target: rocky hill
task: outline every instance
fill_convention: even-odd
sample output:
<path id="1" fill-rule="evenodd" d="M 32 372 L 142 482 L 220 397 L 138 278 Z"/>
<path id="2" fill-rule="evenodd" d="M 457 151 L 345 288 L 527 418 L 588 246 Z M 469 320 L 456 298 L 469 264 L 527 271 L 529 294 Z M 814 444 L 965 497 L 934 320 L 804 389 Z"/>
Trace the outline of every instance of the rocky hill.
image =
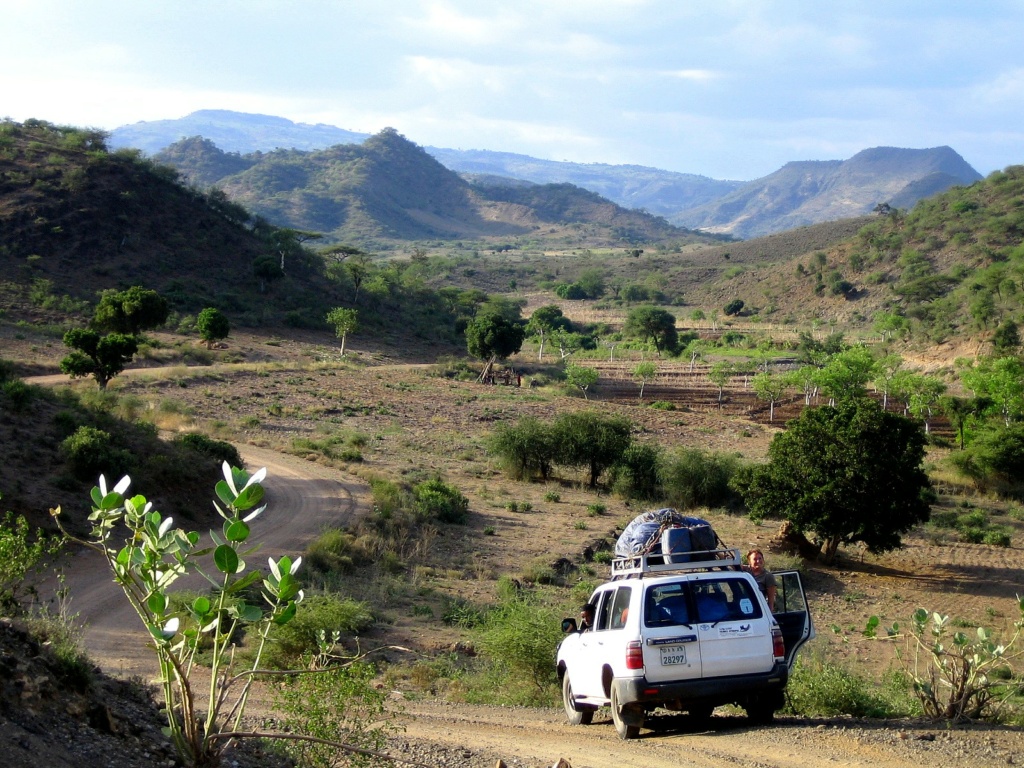
<path id="1" fill-rule="evenodd" d="M 465 179 L 390 128 L 358 144 L 339 145 L 313 152 L 282 150 L 246 154 L 226 153 L 205 138 L 193 137 L 179 141 L 156 155 L 155 159 L 178 169 L 187 180 L 201 186 L 218 186 L 233 200 L 277 225 L 326 233 L 336 240 L 371 243 L 387 240 L 507 238 L 525 235 L 536 236 L 542 228 L 548 236 L 566 226 L 589 225 L 598 238 L 609 244 L 702 239 L 653 215 L 621 207 L 573 184 L 511 185 L 489 178 Z"/>
<path id="2" fill-rule="evenodd" d="M 968 185 L 982 177 L 949 146 L 921 150 L 880 147 L 863 151 L 848 160 L 792 162 L 770 175 L 744 185 L 716 201 L 670 217 L 675 222 L 692 228 L 728 234 L 745 239 L 818 222 L 861 216 L 870 213 L 878 203 L 888 203 L 895 207 L 909 209 L 920 200 L 956 185 Z"/>

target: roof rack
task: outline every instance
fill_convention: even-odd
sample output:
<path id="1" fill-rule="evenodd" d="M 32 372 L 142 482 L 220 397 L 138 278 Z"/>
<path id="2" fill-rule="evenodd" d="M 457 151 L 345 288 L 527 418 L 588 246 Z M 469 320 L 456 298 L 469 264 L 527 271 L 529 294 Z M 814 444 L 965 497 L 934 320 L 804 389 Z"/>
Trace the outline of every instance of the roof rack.
<path id="1" fill-rule="evenodd" d="M 742 565 L 741 555 L 738 549 L 730 548 L 682 553 L 658 554 L 641 554 L 613 559 L 611 563 L 612 580 L 623 578 L 642 578 L 646 574 L 663 574 L 677 572 L 686 572 L 717 569 L 735 569 Z"/>

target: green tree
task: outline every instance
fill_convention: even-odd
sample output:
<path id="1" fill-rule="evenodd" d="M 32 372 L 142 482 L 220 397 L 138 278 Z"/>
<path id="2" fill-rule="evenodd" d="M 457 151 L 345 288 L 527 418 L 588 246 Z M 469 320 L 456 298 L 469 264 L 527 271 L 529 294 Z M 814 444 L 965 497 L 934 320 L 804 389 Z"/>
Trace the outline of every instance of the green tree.
<path id="1" fill-rule="evenodd" d="M 227 317 L 218 309 L 211 307 L 207 307 L 200 312 L 196 321 L 196 326 L 201 338 L 206 344 L 208 349 L 212 348 L 213 342 L 227 338 L 230 332 L 230 323 Z"/>
<path id="2" fill-rule="evenodd" d="M 105 389 L 110 381 L 125 369 L 138 351 L 138 342 L 134 336 L 118 333 L 102 335 L 91 329 L 71 329 L 64 334 L 63 341 L 73 351 L 60 361 L 60 370 L 73 378 L 93 377 L 101 389 Z"/>
<path id="3" fill-rule="evenodd" d="M 566 366 L 566 380 L 569 385 L 580 390 L 584 395 L 585 399 L 589 400 L 588 393 L 589 387 L 596 383 L 599 378 L 599 373 L 595 368 L 573 365 Z"/>
<path id="4" fill-rule="evenodd" d="M 653 344 L 659 354 L 664 351 L 673 353 L 678 343 L 678 333 L 676 329 L 676 318 L 670 313 L 662 309 L 650 306 L 641 306 L 630 310 L 625 323 L 623 331 L 626 336 L 637 338 Z"/>
<path id="5" fill-rule="evenodd" d="M 875 370 L 875 362 L 869 350 L 864 345 L 858 345 L 833 355 L 817 375 L 817 380 L 822 389 L 829 394 L 832 404 L 843 401 L 862 397 L 866 395 L 866 385 L 872 380 Z"/>
<path id="6" fill-rule="evenodd" d="M 590 487 L 595 487 L 601 474 L 607 469 L 619 462 L 631 442 L 631 424 L 627 419 L 620 417 L 606 417 L 596 412 L 588 411 L 560 415 L 552 426 L 556 447 L 556 462 L 568 466 L 588 468 Z"/>
<path id="7" fill-rule="evenodd" d="M 757 374 L 752 378 L 751 383 L 757 398 L 769 402 L 770 414 L 770 422 L 774 422 L 774 408 L 786 391 L 788 384 L 784 376 L 767 372 L 762 372 Z"/>
<path id="8" fill-rule="evenodd" d="M 743 309 L 745 305 L 745 302 L 739 299 L 734 299 L 726 304 L 723 309 L 723 313 L 727 316 L 734 316 L 739 314 Z"/>
<path id="9" fill-rule="evenodd" d="M 863 542 L 871 552 L 884 552 L 901 546 L 901 534 L 929 518 L 928 492 L 931 486 L 923 469 L 925 438 L 918 425 L 900 416 L 885 412 L 870 400 L 858 400 L 840 403 L 834 408 L 808 409 L 790 423 L 787 431 L 776 436 L 768 449 L 769 462 L 755 469 L 743 494 L 752 518 L 786 518 L 799 533 L 813 533 L 822 540 L 822 558 L 831 564 L 841 544 Z"/>
<path id="10" fill-rule="evenodd" d="M 992 343 L 996 353 L 1002 355 L 1015 354 L 1021 345 L 1021 339 L 1018 325 L 1011 320 L 1007 320 L 999 325 L 993 334 Z"/>
<path id="11" fill-rule="evenodd" d="M 102 292 L 91 325 L 99 331 L 137 336 L 140 332 L 161 326 L 166 322 L 169 314 L 169 306 L 167 301 L 155 291 L 134 286 L 122 291 L 109 289 Z"/>
<path id="12" fill-rule="evenodd" d="M 717 389 L 718 396 L 717 400 L 719 408 L 721 407 L 725 388 L 734 372 L 733 366 L 728 362 L 720 361 L 713 364 L 708 374 L 708 379 L 714 384 Z"/>
<path id="13" fill-rule="evenodd" d="M 549 478 L 557 451 L 554 435 L 550 426 L 533 417 L 523 417 L 513 425 L 499 425 L 487 441 L 488 452 L 499 457 L 509 475 L 516 480 L 528 479 L 537 476 L 546 481 Z"/>
<path id="14" fill-rule="evenodd" d="M 998 411 L 1006 426 L 1019 419 L 1024 412 L 1024 363 L 1017 357 L 1000 357 L 1002 358 L 978 360 L 974 365 L 961 369 L 961 379 L 965 387 L 973 391 L 976 396 L 987 398 Z"/>
<path id="15" fill-rule="evenodd" d="M 481 314 L 469 323 L 465 332 L 469 354 L 482 360 L 504 359 L 518 352 L 521 348 L 525 335 L 524 329 L 520 324 L 511 322 L 499 314 Z"/>
<path id="16" fill-rule="evenodd" d="M 326 321 L 335 328 L 336 334 L 341 341 L 340 355 L 344 357 L 346 338 L 348 334 L 354 332 L 358 325 L 357 320 L 358 313 L 356 309 L 338 307 L 331 310 L 326 317 Z"/>
<path id="17" fill-rule="evenodd" d="M 633 378 L 640 383 L 640 390 L 638 400 L 642 402 L 645 385 L 648 381 L 653 380 L 657 373 L 657 366 L 652 362 L 646 361 L 638 364 L 634 369 L 632 373 Z"/>
<path id="18" fill-rule="evenodd" d="M 539 342 L 538 360 L 542 360 L 545 344 L 551 333 L 558 329 L 569 330 L 572 325 L 558 306 L 554 305 L 541 306 L 531 315 L 526 328 L 527 333 L 537 338 Z"/>
<path id="19" fill-rule="evenodd" d="M 278 259 L 271 255 L 264 254 L 256 257 L 252 263 L 253 274 L 259 282 L 259 289 L 260 293 L 265 293 L 269 282 L 275 281 L 284 277 L 284 272 L 279 265 Z"/>

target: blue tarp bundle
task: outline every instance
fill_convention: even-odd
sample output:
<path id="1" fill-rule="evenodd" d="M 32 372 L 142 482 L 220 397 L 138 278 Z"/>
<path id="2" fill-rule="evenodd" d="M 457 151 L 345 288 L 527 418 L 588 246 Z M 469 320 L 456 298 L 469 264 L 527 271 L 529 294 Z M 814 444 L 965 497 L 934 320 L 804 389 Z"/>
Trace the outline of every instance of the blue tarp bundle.
<path id="1" fill-rule="evenodd" d="M 677 528 L 687 531 L 687 535 L 678 535 L 672 538 L 678 543 L 673 548 L 673 552 L 714 550 L 717 545 L 717 536 L 709 522 L 700 518 L 687 516 L 672 507 L 644 512 L 639 515 L 628 524 L 616 543 L 615 557 L 627 557 L 640 554 L 662 554 L 662 533 L 667 530 Z"/>

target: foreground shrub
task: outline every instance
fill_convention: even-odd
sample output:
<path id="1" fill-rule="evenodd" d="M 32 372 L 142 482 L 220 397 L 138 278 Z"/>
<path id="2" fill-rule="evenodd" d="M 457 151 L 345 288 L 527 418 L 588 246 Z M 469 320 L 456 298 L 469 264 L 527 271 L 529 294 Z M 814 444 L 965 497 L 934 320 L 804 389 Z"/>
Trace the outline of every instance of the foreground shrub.
<path id="1" fill-rule="evenodd" d="M 786 690 L 786 712 L 806 717 L 830 717 L 841 716 L 890 718 L 912 714 L 913 700 L 908 696 L 905 678 L 888 676 L 888 686 L 882 687 L 837 663 L 812 655 L 799 656 Z"/>
<path id="2" fill-rule="evenodd" d="M 303 656 L 315 653 L 319 649 L 321 636 L 339 632 L 343 635 L 357 635 L 369 629 L 374 624 L 374 618 L 366 603 L 330 594 L 308 595 L 303 603 L 303 610 L 285 625 L 275 627 L 269 632 L 266 659 L 266 665 L 287 669 L 295 669 Z"/>
<path id="3" fill-rule="evenodd" d="M 387 693 L 373 686 L 375 671 L 369 664 L 357 663 L 350 666 L 341 666 L 288 678 L 275 692 L 275 711 L 281 714 L 281 725 L 285 731 L 302 734 L 336 743 L 326 744 L 303 740 L 288 742 L 285 751 L 298 765 L 319 768 L 332 768 L 339 765 L 368 766 L 381 765 L 383 756 L 377 753 L 384 747 L 389 736 L 398 730 L 385 707 Z M 346 748 L 339 747 L 338 742 L 344 743 Z"/>
<path id="4" fill-rule="evenodd" d="M 426 520 L 435 519 L 441 522 L 457 524 L 464 524 L 468 517 L 468 500 L 457 488 L 444 482 L 438 477 L 419 484 L 413 489 L 416 511 L 419 517 Z"/>
<path id="5" fill-rule="evenodd" d="M 554 650 L 562 638 L 560 621 L 563 611 L 542 601 L 537 595 L 528 592 L 505 596 L 497 606 L 488 612 L 478 633 L 477 647 L 483 655 L 485 664 L 484 676 L 492 684 L 468 697 L 486 703 L 550 705 L 557 701 L 560 694 L 554 662 Z"/>
<path id="6" fill-rule="evenodd" d="M 20 598 L 30 588 L 26 586 L 26 580 L 31 573 L 40 569 L 48 558 L 56 553 L 62 545 L 63 540 L 55 537 L 48 538 L 38 528 L 33 535 L 25 518 L 21 516 L 15 517 L 11 512 L 7 512 L 0 523 L 0 615 L 5 616 L 17 615 L 21 613 Z"/>
<path id="7" fill-rule="evenodd" d="M 1017 599 L 1018 618 L 1013 624 L 1008 637 L 999 642 L 991 628 L 979 627 L 971 634 L 956 629 L 949 616 L 919 608 L 912 616 L 910 627 L 904 632 L 896 622 L 886 630 L 886 638 L 896 644 L 896 657 L 912 683 L 912 688 L 926 717 L 953 722 L 996 719 L 1004 706 L 1022 691 L 1024 676 L 1014 671 L 1012 662 L 1024 655 L 1019 643 L 1024 625 L 1024 597 Z M 881 620 L 876 616 L 872 616 L 863 633 L 874 639 Z"/>
<path id="8" fill-rule="evenodd" d="M 116 446 L 110 433 L 93 427 L 81 426 L 70 436 L 61 443 L 61 450 L 67 460 L 74 475 L 82 481 L 106 472 L 113 474 L 120 474 L 127 471 L 132 463 L 132 457 L 129 452 Z"/>

